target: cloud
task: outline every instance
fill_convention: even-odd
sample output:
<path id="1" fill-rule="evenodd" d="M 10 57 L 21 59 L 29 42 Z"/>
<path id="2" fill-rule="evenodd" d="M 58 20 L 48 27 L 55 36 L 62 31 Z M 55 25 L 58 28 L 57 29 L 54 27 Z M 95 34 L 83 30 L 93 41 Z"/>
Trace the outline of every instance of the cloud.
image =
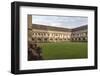
<path id="1" fill-rule="evenodd" d="M 43 15 L 32 15 L 32 23 L 45 25 L 50 26 L 60 27 L 69 28 L 73 28 L 78 27 L 83 25 L 88 24 L 88 17 L 74 16 L 57 16 Z"/>

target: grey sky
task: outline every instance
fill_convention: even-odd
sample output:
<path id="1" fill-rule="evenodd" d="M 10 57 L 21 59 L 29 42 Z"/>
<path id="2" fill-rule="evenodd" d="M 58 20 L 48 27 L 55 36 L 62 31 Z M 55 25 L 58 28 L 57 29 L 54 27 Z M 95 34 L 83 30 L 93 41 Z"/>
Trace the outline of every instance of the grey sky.
<path id="1" fill-rule="evenodd" d="M 88 24 L 88 17 L 74 16 L 58 16 L 44 15 L 32 15 L 32 23 L 34 24 L 38 24 L 50 26 L 60 27 L 69 28 L 73 28 L 81 26 Z"/>

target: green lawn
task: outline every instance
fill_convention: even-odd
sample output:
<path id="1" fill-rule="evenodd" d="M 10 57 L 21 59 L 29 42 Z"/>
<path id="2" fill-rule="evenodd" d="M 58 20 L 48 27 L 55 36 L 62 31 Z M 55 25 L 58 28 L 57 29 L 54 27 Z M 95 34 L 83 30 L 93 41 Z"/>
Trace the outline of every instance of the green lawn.
<path id="1" fill-rule="evenodd" d="M 42 46 L 42 51 L 44 60 L 51 59 L 72 59 L 87 58 L 88 57 L 87 42 L 61 42 L 63 43 L 60 42 L 58 43 L 40 43 L 41 48 Z"/>

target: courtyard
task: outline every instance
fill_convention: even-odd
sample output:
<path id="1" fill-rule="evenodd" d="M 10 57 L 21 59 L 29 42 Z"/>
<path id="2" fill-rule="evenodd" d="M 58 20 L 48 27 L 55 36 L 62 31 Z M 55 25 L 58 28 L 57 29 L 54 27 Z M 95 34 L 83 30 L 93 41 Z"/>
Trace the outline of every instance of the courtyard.
<path id="1" fill-rule="evenodd" d="M 56 43 L 39 43 L 39 45 L 42 49 L 42 55 L 44 60 L 60 59 L 74 59 L 87 58 L 88 56 L 88 47 L 87 49 L 88 45 L 87 47 L 87 42 L 58 42 Z"/>

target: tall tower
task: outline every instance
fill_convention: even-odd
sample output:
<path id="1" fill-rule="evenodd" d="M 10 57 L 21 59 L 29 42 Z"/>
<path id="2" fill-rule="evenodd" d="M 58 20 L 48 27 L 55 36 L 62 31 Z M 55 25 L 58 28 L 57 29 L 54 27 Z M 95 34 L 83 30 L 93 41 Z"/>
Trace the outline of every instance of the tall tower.
<path id="1" fill-rule="evenodd" d="M 28 15 L 28 41 L 31 42 L 32 42 L 32 15 Z"/>
<path id="2" fill-rule="evenodd" d="M 32 28 L 32 15 L 28 15 L 28 28 Z"/>

